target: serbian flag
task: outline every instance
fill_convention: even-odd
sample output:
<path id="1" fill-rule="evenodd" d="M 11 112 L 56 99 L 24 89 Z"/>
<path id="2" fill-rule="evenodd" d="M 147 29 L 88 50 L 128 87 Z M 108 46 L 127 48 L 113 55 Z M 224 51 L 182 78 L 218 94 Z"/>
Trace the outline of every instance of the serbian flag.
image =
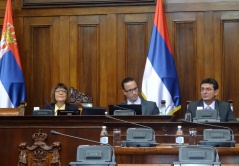
<path id="1" fill-rule="evenodd" d="M 15 108 L 19 106 L 21 101 L 26 101 L 26 96 L 24 79 L 20 60 L 19 55 L 17 44 L 13 22 L 12 13 L 11 0 L 7 0 L 7 2 L 4 21 L 3 26 L 1 39 L 0 58 L 0 108 Z"/>
<path id="2" fill-rule="evenodd" d="M 161 100 L 166 100 L 166 114 L 170 115 L 174 113 L 181 108 L 180 99 L 180 94 L 179 83 L 176 69 L 169 38 L 166 21 L 164 11 L 162 0 L 157 0 L 156 9 L 153 28 L 148 55 L 146 62 L 143 78 L 142 85 L 142 96 L 147 100 L 151 101 L 155 101 L 160 108 L 161 104 Z"/>

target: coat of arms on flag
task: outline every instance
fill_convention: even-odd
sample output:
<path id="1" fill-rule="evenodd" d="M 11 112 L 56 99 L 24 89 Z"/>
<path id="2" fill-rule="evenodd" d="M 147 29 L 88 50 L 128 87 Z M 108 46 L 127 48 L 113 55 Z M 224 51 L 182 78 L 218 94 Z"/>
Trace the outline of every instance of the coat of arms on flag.
<path id="1" fill-rule="evenodd" d="M 23 73 L 20 60 L 17 44 L 14 27 L 13 23 L 12 14 L 11 0 L 7 0 L 6 10 L 4 20 L 1 38 L 0 45 L 1 45 L 0 50 L 0 103 L 0 107 L 3 108 L 15 108 L 19 106 L 21 102 L 22 101 L 26 101 L 25 83 L 24 80 Z"/>

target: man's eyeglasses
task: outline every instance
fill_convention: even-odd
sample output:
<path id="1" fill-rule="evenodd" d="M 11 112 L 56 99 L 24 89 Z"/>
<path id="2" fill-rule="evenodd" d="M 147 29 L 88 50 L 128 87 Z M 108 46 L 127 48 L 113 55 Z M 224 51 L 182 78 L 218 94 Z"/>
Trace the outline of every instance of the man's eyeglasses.
<path id="1" fill-rule="evenodd" d="M 215 89 L 209 88 L 201 88 L 200 91 L 202 92 L 207 91 L 205 92 L 209 92 Z"/>
<path id="2" fill-rule="evenodd" d="M 62 92 L 63 93 L 67 93 L 67 90 L 63 89 L 56 89 L 55 92 L 58 93 Z"/>
<path id="3" fill-rule="evenodd" d="M 135 92 L 138 88 L 139 87 L 135 87 L 135 88 L 127 90 L 123 90 L 128 93 L 133 93 L 134 90 Z"/>

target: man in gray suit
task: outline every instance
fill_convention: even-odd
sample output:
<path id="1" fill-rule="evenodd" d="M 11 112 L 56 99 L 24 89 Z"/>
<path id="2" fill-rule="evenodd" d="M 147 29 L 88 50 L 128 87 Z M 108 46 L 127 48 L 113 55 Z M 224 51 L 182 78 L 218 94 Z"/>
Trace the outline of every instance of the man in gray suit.
<path id="1" fill-rule="evenodd" d="M 211 78 L 205 78 L 201 83 L 201 85 L 200 90 L 202 99 L 200 100 L 194 101 L 189 103 L 188 109 L 187 112 L 192 114 L 192 118 L 195 118 L 196 114 L 197 107 L 201 107 L 205 109 L 214 109 L 218 110 L 220 118 L 221 118 L 221 122 L 229 122 L 229 121 L 233 122 L 237 121 L 231 109 L 229 102 L 225 102 L 215 99 L 219 91 L 219 87 L 217 82 L 215 79 Z"/>
<path id="2" fill-rule="evenodd" d="M 142 110 L 142 115 L 159 115 L 159 110 L 155 102 L 149 101 L 144 100 L 144 99 L 139 97 L 139 92 L 137 84 L 134 78 L 128 77 L 124 79 L 121 84 L 123 91 L 123 92 L 127 98 L 127 101 L 125 101 L 121 103 L 122 105 L 133 104 L 141 104 Z"/>

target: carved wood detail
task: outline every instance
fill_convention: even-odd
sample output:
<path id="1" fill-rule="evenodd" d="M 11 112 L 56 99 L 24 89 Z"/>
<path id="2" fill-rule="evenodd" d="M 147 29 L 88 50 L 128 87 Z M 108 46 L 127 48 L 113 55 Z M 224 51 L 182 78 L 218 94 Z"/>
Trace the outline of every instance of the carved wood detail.
<path id="1" fill-rule="evenodd" d="M 22 8 L 45 8 L 68 7 L 85 7 L 90 6 L 88 7 L 101 6 L 115 6 L 138 5 L 155 5 L 155 0 L 114 0 L 22 0 Z"/>
<path id="2" fill-rule="evenodd" d="M 48 146 L 45 142 L 46 137 L 47 139 L 47 135 L 46 133 L 42 133 L 40 129 L 39 132 L 32 135 L 32 139 L 34 140 L 34 144 L 31 146 L 30 146 L 25 142 L 20 143 L 19 146 L 20 153 L 19 157 L 18 166 L 61 166 L 60 157 L 59 153 L 61 145 L 60 142 L 54 142 L 53 145 Z"/>
<path id="3" fill-rule="evenodd" d="M 70 89 L 70 103 L 93 103 L 93 98 L 88 96 L 85 94 L 79 91 L 78 91 L 72 87 Z"/>

